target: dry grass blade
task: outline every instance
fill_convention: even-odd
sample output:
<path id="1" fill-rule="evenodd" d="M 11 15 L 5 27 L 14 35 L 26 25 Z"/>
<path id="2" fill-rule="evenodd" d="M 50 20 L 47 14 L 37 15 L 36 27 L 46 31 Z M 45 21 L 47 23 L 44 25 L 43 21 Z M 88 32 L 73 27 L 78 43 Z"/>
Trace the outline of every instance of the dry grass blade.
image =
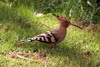
<path id="1" fill-rule="evenodd" d="M 33 62 L 37 62 L 36 63 L 41 61 L 39 60 L 35 60 L 28 58 L 25 57 L 20 55 L 17 55 L 17 57 L 24 59 L 29 60 Z"/>

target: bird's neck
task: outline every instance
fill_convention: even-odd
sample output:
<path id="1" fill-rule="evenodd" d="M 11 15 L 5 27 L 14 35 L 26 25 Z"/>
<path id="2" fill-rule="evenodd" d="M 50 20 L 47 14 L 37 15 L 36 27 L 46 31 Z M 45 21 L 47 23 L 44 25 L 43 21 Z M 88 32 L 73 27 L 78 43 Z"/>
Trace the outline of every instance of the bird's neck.
<path id="1" fill-rule="evenodd" d="M 65 30 L 69 27 L 65 25 L 61 23 L 60 22 L 59 29 L 64 30 Z"/>
<path id="2" fill-rule="evenodd" d="M 61 30 L 65 31 L 67 28 L 67 27 L 60 25 L 58 29 Z"/>

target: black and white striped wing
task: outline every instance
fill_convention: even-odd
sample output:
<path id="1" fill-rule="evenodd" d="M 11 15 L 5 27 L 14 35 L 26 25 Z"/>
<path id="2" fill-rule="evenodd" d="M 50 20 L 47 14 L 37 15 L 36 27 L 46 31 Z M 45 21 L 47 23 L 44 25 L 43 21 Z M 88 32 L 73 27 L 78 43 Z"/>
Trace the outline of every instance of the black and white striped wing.
<path id="1" fill-rule="evenodd" d="M 48 31 L 48 32 L 35 36 L 37 37 L 30 38 L 34 40 L 32 41 L 35 41 L 43 43 L 56 43 L 58 40 L 57 39 L 51 31 Z"/>

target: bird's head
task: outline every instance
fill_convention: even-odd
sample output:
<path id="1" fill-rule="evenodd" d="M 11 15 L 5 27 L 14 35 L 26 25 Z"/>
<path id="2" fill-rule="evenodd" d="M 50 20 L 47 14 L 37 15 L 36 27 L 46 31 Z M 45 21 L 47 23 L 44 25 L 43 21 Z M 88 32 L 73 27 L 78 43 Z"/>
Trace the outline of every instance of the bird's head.
<path id="1" fill-rule="evenodd" d="M 53 14 L 60 22 L 61 25 L 67 28 L 69 25 L 72 25 L 81 29 L 83 29 L 81 27 L 76 25 L 72 23 L 65 17 L 60 16 Z"/>

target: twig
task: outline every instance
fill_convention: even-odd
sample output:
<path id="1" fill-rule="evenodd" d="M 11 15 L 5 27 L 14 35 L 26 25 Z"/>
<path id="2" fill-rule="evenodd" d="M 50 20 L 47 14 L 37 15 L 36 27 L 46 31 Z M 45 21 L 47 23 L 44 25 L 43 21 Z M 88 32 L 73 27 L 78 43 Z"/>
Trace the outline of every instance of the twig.
<path id="1" fill-rule="evenodd" d="M 28 60 L 31 60 L 33 62 L 40 62 L 40 60 L 33 60 L 20 55 L 17 55 L 17 57 Z"/>
<path id="2" fill-rule="evenodd" d="M 28 60 L 31 60 L 33 62 L 41 62 L 43 61 L 37 60 L 33 60 L 20 55 L 17 55 L 17 57 Z M 47 67 L 47 62 L 45 60 L 44 63 L 45 67 Z"/>

